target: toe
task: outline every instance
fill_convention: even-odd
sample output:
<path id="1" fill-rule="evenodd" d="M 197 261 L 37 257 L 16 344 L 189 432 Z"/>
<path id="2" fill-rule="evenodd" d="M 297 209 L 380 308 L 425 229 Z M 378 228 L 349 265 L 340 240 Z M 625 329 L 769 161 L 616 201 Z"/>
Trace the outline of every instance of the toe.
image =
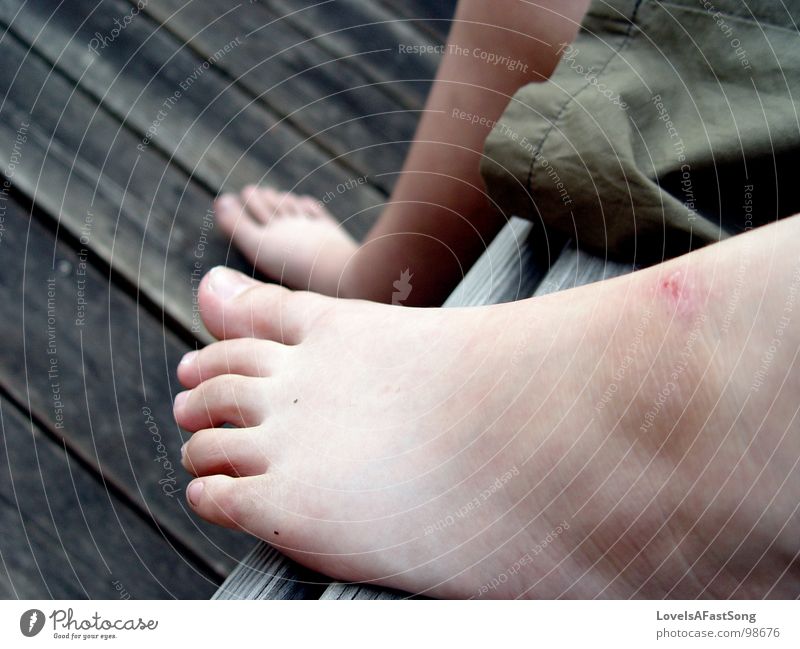
<path id="1" fill-rule="evenodd" d="M 220 475 L 215 475 L 194 480 L 187 487 L 186 496 L 189 504 L 197 514 L 211 523 L 235 529 L 239 527 L 239 520 L 241 513 L 239 483 L 247 478 L 236 478 Z"/>
<path id="2" fill-rule="evenodd" d="M 268 188 L 260 188 L 254 185 L 248 185 L 241 191 L 241 199 L 245 207 L 256 221 L 266 225 L 275 215 L 276 207 L 276 192 Z"/>
<path id="3" fill-rule="evenodd" d="M 267 530 L 277 531 L 285 528 L 283 512 L 276 504 L 268 475 L 236 478 L 221 475 L 216 475 L 199 478 L 191 482 L 187 488 L 187 500 L 194 511 L 207 521 L 224 526 L 242 530 L 263 538 L 267 537 Z"/>
<path id="4" fill-rule="evenodd" d="M 287 344 L 296 344 L 300 342 L 311 323 L 328 306 L 328 298 L 304 292 L 294 292 L 284 288 L 259 282 L 241 273 L 222 267 L 218 267 L 211 270 L 201 283 L 199 297 L 203 321 L 214 336 L 221 339 L 251 337 L 271 340 Z"/>
<path id="5" fill-rule="evenodd" d="M 203 382 L 196 389 L 176 394 L 173 411 L 177 424 L 188 431 L 193 431 L 229 424 L 242 427 L 256 426 L 263 422 L 267 413 L 266 396 L 267 379 L 230 375 L 224 375 L 215 377 Z"/>
<path id="6" fill-rule="evenodd" d="M 256 377 L 271 376 L 282 359 L 288 348 L 272 341 L 249 338 L 241 338 L 212 344 L 200 350 L 187 353 L 178 365 L 178 377 L 182 385 L 189 389 L 195 388 L 204 381 L 216 376 L 228 374 Z"/>
<path id="7" fill-rule="evenodd" d="M 213 206 L 217 221 L 220 226 L 228 236 L 232 236 L 236 225 L 244 214 L 244 209 L 240 201 L 236 195 L 228 193 L 219 196 L 214 202 Z"/>
<path id="8" fill-rule="evenodd" d="M 304 213 L 310 218 L 318 218 L 322 216 L 326 213 L 320 202 L 309 196 L 300 197 L 300 206 Z"/>
<path id="9" fill-rule="evenodd" d="M 301 207 L 301 199 L 294 193 L 287 192 L 278 195 L 278 203 L 277 207 L 280 212 L 287 215 L 301 215 L 302 210 Z"/>
<path id="10" fill-rule="evenodd" d="M 259 428 L 244 429 L 219 428 L 215 429 L 206 429 L 196 432 L 184 446 L 182 450 L 182 463 L 185 469 L 194 475 L 198 476 L 221 474 L 235 477 L 260 475 L 266 471 L 268 466 L 268 454 L 265 442 L 266 437 L 263 429 Z"/>
<path id="11" fill-rule="evenodd" d="M 265 229 L 263 224 L 252 219 L 239 199 L 234 195 L 226 194 L 215 200 L 214 207 L 217 222 L 220 228 L 236 246 L 252 263 L 256 264 L 261 253 L 261 246 Z"/>

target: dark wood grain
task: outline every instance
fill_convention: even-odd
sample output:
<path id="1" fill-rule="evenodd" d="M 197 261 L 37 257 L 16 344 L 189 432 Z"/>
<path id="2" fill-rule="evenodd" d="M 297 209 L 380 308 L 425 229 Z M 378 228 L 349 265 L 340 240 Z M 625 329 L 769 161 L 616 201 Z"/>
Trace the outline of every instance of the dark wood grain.
<path id="1" fill-rule="evenodd" d="M 192 292 L 203 273 L 215 265 L 225 263 L 246 269 L 241 257 L 229 249 L 228 242 L 215 230 L 209 209 L 212 196 L 155 149 L 136 150 L 141 139 L 117 121 L 35 55 L 26 52 L 26 48 L 7 36 L 0 45 L 0 54 L 11 69 L 25 69 L 12 84 L 7 74 L 0 77 L 0 93 L 6 93 L 0 110 L 0 138 L 14 143 L 23 124 L 27 127 L 14 172 L 14 183 L 48 212 L 59 216 L 60 225 L 78 238 L 90 212 L 94 220 L 90 247 L 137 288 L 145 297 L 188 330 L 198 335 L 202 332 L 196 313 Z M 374 200 L 374 191 L 363 185 L 339 195 L 330 204 L 334 207 L 341 201 Z M 7 170 L 14 151 L 9 147 L 1 147 L 0 162 Z"/>
<path id="2" fill-rule="evenodd" d="M 31 422 L 28 415 L 0 396 L 0 529 L 4 530 L 0 538 L 0 597 L 34 599 L 60 598 L 147 599 L 164 598 L 197 599 L 208 597 L 217 586 L 192 561 L 183 556 L 161 535 L 109 490 L 62 446 Z"/>
<path id="3" fill-rule="evenodd" d="M 349 63 L 357 67 L 375 83 L 379 83 L 403 105 L 412 108 L 421 108 L 424 104 L 432 81 L 438 68 L 439 56 L 408 54 L 405 48 L 424 47 L 435 44 L 430 36 L 415 28 L 413 22 L 399 16 L 378 3 L 359 0 L 264 0 L 261 5 L 277 17 L 282 17 L 314 40 L 334 56 L 341 57 L 368 51 L 369 55 L 352 58 Z"/>
<path id="4" fill-rule="evenodd" d="M 414 25 L 418 28 L 430 32 L 432 36 L 442 42 L 446 41 L 457 4 L 457 0 L 380 0 L 381 4 L 385 6 L 387 10 L 401 17 L 415 19 Z"/>
<path id="5" fill-rule="evenodd" d="M 190 347 L 180 340 L 93 267 L 94 255 L 77 240 L 77 253 L 41 225 L 42 216 L 31 217 L 12 199 L 3 202 L 4 213 L 3 250 L 6 261 L 0 280 L 0 299 L 5 310 L 4 335 L 0 341 L 0 386 L 18 402 L 29 408 L 53 436 L 63 440 L 73 454 L 92 466 L 150 522 L 160 527 L 182 555 L 204 567 L 213 579 L 227 574 L 252 543 L 246 536 L 203 523 L 186 508 L 182 494 L 189 477 L 180 466 L 180 448 L 185 438 L 172 417 L 171 400 L 178 387 L 174 375 L 178 360 Z"/>
<path id="6" fill-rule="evenodd" d="M 233 39 L 239 38 L 241 43 L 232 54 L 219 60 L 216 65 L 256 102 L 268 107 L 328 152 L 336 161 L 347 164 L 357 176 L 367 176 L 372 183 L 386 191 L 391 188 L 396 173 L 402 166 L 407 148 L 417 123 L 421 100 L 403 104 L 390 91 L 395 84 L 393 72 L 378 79 L 363 72 L 358 62 L 374 56 L 370 42 L 349 42 L 347 50 L 326 48 L 318 33 L 328 31 L 328 17 L 310 33 L 297 29 L 294 16 L 276 13 L 261 3 L 238 3 L 174 0 L 148 4 L 146 11 L 203 57 L 209 57 Z"/>
<path id="7" fill-rule="evenodd" d="M 244 184 L 258 182 L 301 192 L 323 195 L 355 172 L 331 160 L 329 153 L 317 147 L 280 116 L 267 110 L 219 71 L 225 61 L 241 57 L 239 42 L 247 41 L 242 31 L 233 32 L 202 57 L 141 12 L 104 48 L 96 44 L 109 31 L 110 17 L 124 16 L 132 7 L 124 0 L 76 0 L 66 3 L 49 0 L 21 5 L 9 0 L 0 0 L 0 17 L 18 37 L 115 116 L 118 122 L 139 134 L 133 149 L 154 148 L 165 152 L 170 162 L 204 183 L 212 192 L 241 189 Z M 344 197 L 331 208 L 345 219 L 375 200 L 364 190 Z M 217 23 L 206 30 L 214 35 L 222 32 Z"/>

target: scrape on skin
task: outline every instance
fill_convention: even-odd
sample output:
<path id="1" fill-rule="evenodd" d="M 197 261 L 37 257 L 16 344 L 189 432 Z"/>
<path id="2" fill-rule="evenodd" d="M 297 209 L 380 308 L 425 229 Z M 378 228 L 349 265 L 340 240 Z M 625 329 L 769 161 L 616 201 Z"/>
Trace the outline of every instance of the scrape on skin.
<path id="1" fill-rule="evenodd" d="M 682 269 L 677 269 L 659 278 L 657 289 L 658 294 L 664 299 L 671 310 L 684 317 L 692 317 L 703 305 L 703 299 L 691 278 L 691 274 Z"/>

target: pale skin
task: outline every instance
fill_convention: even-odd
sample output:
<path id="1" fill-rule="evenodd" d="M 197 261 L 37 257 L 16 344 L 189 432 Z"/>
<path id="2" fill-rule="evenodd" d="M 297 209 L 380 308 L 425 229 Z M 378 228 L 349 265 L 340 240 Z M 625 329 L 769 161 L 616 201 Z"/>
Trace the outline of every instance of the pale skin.
<path id="1" fill-rule="evenodd" d="M 214 269 L 201 283 L 199 297 L 204 323 L 220 341 L 184 357 L 177 371 L 186 391 L 175 397 L 175 420 L 192 435 L 183 450 L 183 465 L 196 477 L 186 490 L 190 507 L 206 520 L 248 532 L 273 544 L 295 560 L 337 579 L 370 582 L 439 597 L 796 597 L 798 592 L 800 426 L 797 421 L 800 261 L 793 243 L 800 234 L 798 216 L 628 276 L 517 303 L 465 309 L 422 309 L 384 305 L 401 270 L 414 268 L 413 304 L 437 305 L 461 276 L 434 250 L 396 232 L 426 233 L 448 243 L 467 267 L 504 221 L 488 209 L 477 167 L 485 130 L 455 126 L 434 112 L 425 115 L 389 208 L 361 248 L 349 239 L 315 200 L 253 187 L 217 201 L 219 223 L 262 272 L 290 287 L 271 286 L 225 268 Z M 572 39 L 587 2 L 539 3 L 558 7 L 563 17 L 539 9 L 535 16 L 513 16 L 513 25 L 549 44 L 530 54 L 531 39 L 492 38 L 470 23 L 504 20 L 500 6 L 526 12 L 526 3 L 497 2 L 487 17 L 484 2 L 462 2 L 451 40 L 528 57 L 540 78 L 548 76 L 558 57 L 552 46 Z M 445 57 L 428 106 L 467 106 L 496 118 L 516 88 L 532 79 L 510 78 Z M 425 182 L 426 174 L 413 172 L 449 173 L 450 182 Z"/>
<path id="2" fill-rule="evenodd" d="M 500 305 L 462 309 L 418 309 L 290 291 L 220 267 L 202 281 L 199 296 L 205 325 L 220 341 L 185 357 L 177 373 L 188 390 L 175 397 L 175 420 L 193 434 L 184 449 L 183 465 L 197 477 L 186 490 L 191 508 L 208 521 L 246 531 L 273 544 L 299 562 L 340 580 L 366 581 L 441 597 L 732 597 L 797 596 L 800 527 L 800 424 L 798 420 L 800 309 L 800 217 L 794 217 L 631 275 L 544 297 Z M 758 272 L 758 281 L 741 281 L 743 261 Z M 777 335 L 780 353 L 768 353 Z"/>

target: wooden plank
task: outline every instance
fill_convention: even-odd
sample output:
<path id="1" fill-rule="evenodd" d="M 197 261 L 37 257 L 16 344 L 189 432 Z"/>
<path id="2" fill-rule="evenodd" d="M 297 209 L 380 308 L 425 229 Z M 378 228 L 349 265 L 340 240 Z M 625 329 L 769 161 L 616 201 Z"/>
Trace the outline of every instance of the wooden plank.
<path id="1" fill-rule="evenodd" d="M 336 57 L 343 57 L 358 52 L 371 51 L 370 54 L 349 59 L 349 63 L 363 71 L 373 83 L 379 83 L 404 106 L 417 109 L 423 106 L 438 67 L 439 56 L 411 54 L 399 49 L 401 45 L 408 48 L 425 47 L 436 43 L 430 36 L 415 28 L 411 20 L 398 18 L 396 14 L 377 3 L 357 0 L 265 0 L 260 4 L 273 15 L 290 23 Z"/>
<path id="2" fill-rule="evenodd" d="M 0 398 L 0 530 L 0 593 L 7 597 L 30 599 L 71 599 L 164 598 L 197 599 L 207 597 L 217 587 L 193 563 L 180 555 L 167 541 L 67 452 L 7 400 Z"/>
<path id="3" fill-rule="evenodd" d="M 415 19 L 414 24 L 417 28 L 428 31 L 433 38 L 445 43 L 458 0 L 380 0 L 387 10 L 399 16 L 406 18 Z"/>
<path id="4" fill-rule="evenodd" d="M 162 321 L 143 311 L 92 265 L 95 260 L 90 250 L 81 247 L 77 254 L 40 224 L 44 216 L 31 217 L 14 201 L 4 194 L 2 243 L 6 262 L 0 281 L 0 299 L 6 311 L 4 333 L 0 346 L 0 386 L 18 402 L 31 410 L 53 436 L 63 439 L 72 454 L 92 466 L 147 519 L 153 521 L 186 559 L 203 566 L 209 578 L 221 581 L 251 544 L 249 537 L 202 522 L 187 509 L 181 494 L 190 477 L 180 468 L 180 449 L 186 438 L 174 422 L 171 410 L 172 395 L 179 389 L 174 375 L 178 361 L 191 348 L 163 327 Z"/>
<path id="5" fill-rule="evenodd" d="M 601 258 L 577 249 L 573 242 L 568 242 L 533 294 L 539 296 L 588 284 L 608 279 L 632 272 L 636 269 L 635 265 Z"/>
<path id="6" fill-rule="evenodd" d="M 330 159 L 330 155 L 307 140 L 280 117 L 264 109 L 217 69 L 227 60 L 238 58 L 237 34 L 202 58 L 141 13 L 106 47 L 94 55 L 88 46 L 108 29 L 109 16 L 123 15 L 129 5 L 123 0 L 105 0 L 100 4 L 91 0 L 76 0 L 68 4 L 50 0 L 21 7 L 8 0 L 0 0 L 0 20 L 10 23 L 10 30 L 71 80 L 140 136 L 133 148 L 157 148 L 213 192 L 241 189 L 246 183 L 261 182 L 282 188 L 322 196 L 355 173 Z M 363 219 L 350 217 L 383 198 L 365 187 L 342 196 L 330 206 L 356 235 L 363 233 Z M 217 32 L 217 25 L 206 31 Z"/>
<path id="7" fill-rule="evenodd" d="M 359 585 L 335 583 L 329 586 L 320 599 L 327 600 L 350 600 L 354 599 L 371 600 L 384 600 L 407 599 L 415 598 L 399 591 L 367 585 Z"/>
<path id="8" fill-rule="evenodd" d="M 235 599 L 257 600 L 264 599 L 317 599 L 325 591 L 329 580 L 312 572 L 301 569 L 287 561 L 277 550 L 264 543 L 258 542 L 251 552 L 241 561 L 215 593 L 212 599 L 228 600 Z M 235 584 L 235 588 L 228 588 L 227 584 Z"/>
<path id="9" fill-rule="evenodd" d="M 58 216 L 59 226 L 78 238 L 86 224 L 91 221 L 90 248 L 133 284 L 137 283 L 144 297 L 161 306 L 189 331 L 193 328 L 190 272 L 194 263 L 190 251 L 198 244 L 201 220 L 212 194 L 186 190 L 189 179 L 169 167 L 166 159 L 150 149 L 141 154 L 136 151 L 137 138 L 105 113 L 58 75 L 51 74 L 47 64 L 26 53 L 21 45 L 7 37 L 0 44 L 0 53 L 9 66 L 25 71 L 14 83 L 7 77 L 0 78 L 0 92 L 6 93 L 0 111 L 0 137 L 11 143 L 22 139 L 17 155 L 11 146 L 0 149 L 0 161 L 7 173 L 13 171 L 14 184 L 49 213 Z M 218 246 L 210 246 L 201 262 L 204 270 L 226 258 L 218 239 Z M 193 227 L 173 227 L 173 220 L 191 220 Z M 170 250 L 183 249 L 182 255 L 170 254 Z"/>
<path id="10" fill-rule="evenodd" d="M 531 295 L 542 278 L 548 265 L 540 259 L 536 259 L 533 248 L 528 242 L 533 226 L 531 222 L 512 217 L 506 226 L 502 229 L 445 302 L 444 307 L 473 306 L 488 304 L 494 304 L 522 299 Z"/>
<path id="11" fill-rule="evenodd" d="M 208 210 L 212 194 L 201 188 L 153 148 L 137 151 L 140 138 L 120 124 L 38 58 L 26 53 L 26 47 L 7 36 L 0 44 L 0 53 L 9 69 L 25 69 L 13 82 L 7 77 L 0 78 L 0 92 L 5 95 L 0 111 L 0 137 L 11 143 L 22 139 L 17 152 L 10 146 L 0 149 L 0 163 L 8 172 L 13 164 L 14 183 L 52 214 L 60 215 L 60 225 L 79 238 L 89 215 L 93 217 L 90 247 L 133 285 L 138 285 L 143 297 L 197 336 L 202 332 L 192 292 L 202 274 L 215 265 L 226 263 L 246 270 L 247 265 L 238 254 L 231 256 L 227 241 L 213 229 L 213 220 Z M 375 192 L 364 185 L 336 196 L 329 204 L 376 200 Z"/>
<path id="12" fill-rule="evenodd" d="M 385 191 L 390 189 L 396 172 L 402 167 L 408 144 L 414 133 L 421 104 L 403 105 L 374 78 L 364 74 L 354 61 L 371 56 L 372 45 L 354 43 L 354 49 L 331 52 L 321 46 L 317 33 L 329 30 L 322 22 L 310 34 L 296 30 L 292 17 L 270 12 L 260 3 L 187 2 L 183 0 L 162 0 L 157 3 L 149 3 L 145 11 L 195 50 L 201 58 L 209 57 L 237 37 L 241 43 L 232 54 L 219 60 L 215 67 L 224 71 L 257 102 L 265 104 L 337 159 L 350 165 L 356 175 L 366 176 Z M 394 72 L 391 67 L 384 70 L 379 82 L 392 82 Z"/>

